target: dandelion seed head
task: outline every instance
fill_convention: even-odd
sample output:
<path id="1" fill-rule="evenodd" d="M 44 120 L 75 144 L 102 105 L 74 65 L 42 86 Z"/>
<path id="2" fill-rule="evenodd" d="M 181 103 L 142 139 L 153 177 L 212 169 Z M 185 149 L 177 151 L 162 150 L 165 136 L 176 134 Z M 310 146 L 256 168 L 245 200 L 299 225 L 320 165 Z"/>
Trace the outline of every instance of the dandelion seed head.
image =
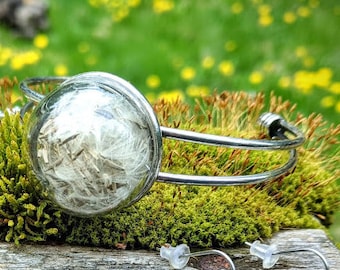
<path id="1" fill-rule="evenodd" d="M 105 213 L 135 198 L 141 185 L 154 173 L 149 171 L 155 167 L 154 160 L 155 145 L 153 140 L 155 136 L 151 134 L 149 124 L 137 107 L 122 94 L 107 91 L 95 85 L 88 85 L 82 82 L 77 85 L 63 87 L 52 93 L 37 108 L 35 112 L 35 124 L 30 131 L 30 136 L 32 148 L 31 155 L 37 176 L 42 181 L 55 203 L 65 210 L 72 213 L 84 216 Z"/>

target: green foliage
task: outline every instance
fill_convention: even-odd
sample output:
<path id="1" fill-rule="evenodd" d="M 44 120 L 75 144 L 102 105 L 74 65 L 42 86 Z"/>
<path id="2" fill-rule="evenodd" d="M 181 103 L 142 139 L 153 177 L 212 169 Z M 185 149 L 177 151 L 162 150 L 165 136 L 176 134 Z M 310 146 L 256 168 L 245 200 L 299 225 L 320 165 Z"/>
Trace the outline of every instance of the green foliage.
<path id="1" fill-rule="evenodd" d="M 0 124 L 0 240 L 18 243 L 25 241 L 60 241 L 76 244 L 114 247 L 143 248 L 155 248 L 165 243 L 176 244 L 183 242 L 195 247 L 225 247 L 270 236 L 276 231 L 286 228 L 318 228 L 331 223 L 332 214 L 339 204 L 338 189 L 335 183 L 339 176 L 337 165 L 339 160 L 338 149 L 332 152 L 327 152 L 329 145 L 336 144 L 340 131 L 340 127 L 323 127 L 320 118 L 315 116 L 304 118 L 300 115 L 293 116 L 293 106 L 272 95 L 270 105 L 270 110 L 283 114 L 305 132 L 307 139 L 305 146 L 299 149 L 299 162 L 294 172 L 287 176 L 267 183 L 249 186 L 231 187 L 213 187 L 183 186 L 160 183 L 155 183 L 146 196 L 132 206 L 99 217 L 85 218 L 70 216 L 58 210 L 50 203 L 31 170 L 25 137 L 25 129 L 29 119 L 27 115 L 21 122 L 20 115 L 6 113 Z M 209 96 L 197 102 L 193 107 L 180 101 L 170 102 L 162 100 L 155 103 L 154 108 L 162 125 L 211 133 L 252 138 L 263 138 L 267 136 L 253 124 L 265 106 L 263 94 L 252 97 L 244 93 L 225 93 Z M 164 140 L 164 149 L 162 170 L 166 171 L 205 175 L 250 174 L 279 166 L 288 157 L 285 152 L 243 151 Z M 4 93 L 12 89 L 4 89 Z"/>
<path id="2" fill-rule="evenodd" d="M 26 142 L 23 138 L 24 125 L 22 123 L 19 115 L 10 115 L 7 111 L 4 117 L 1 121 L 0 147 L 0 225 L 2 228 L 0 232 L 0 238 L 6 241 L 13 241 L 18 244 L 20 240 L 39 241 L 44 241 L 50 236 L 58 233 L 58 229 L 53 224 L 53 212 L 46 208 L 48 203 L 44 198 L 44 193 L 40 185 L 32 173 L 30 167 L 29 160 L 27 154 L 27 147 Z"/>

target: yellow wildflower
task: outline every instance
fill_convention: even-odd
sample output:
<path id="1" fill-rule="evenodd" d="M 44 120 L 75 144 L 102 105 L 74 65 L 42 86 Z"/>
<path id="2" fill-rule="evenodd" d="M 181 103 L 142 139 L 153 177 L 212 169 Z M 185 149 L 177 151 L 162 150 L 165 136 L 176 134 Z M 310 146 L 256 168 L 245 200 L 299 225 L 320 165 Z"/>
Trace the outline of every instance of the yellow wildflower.
<path id="1" fill-rule="evenodd" d="M 340 82 L 335 82 L 331 84 L 329 88 L 329 90 L 330 92 L 338 95 L 339 93 L 340 95 Z"/>
<path id="2" fill-rule="evenodd" d="M 295 22 L 296 20 L 296 16 L 293 12 L 289 11 L 287 12 L 285 12 L 283 16 L 283 21 L 288 24 L 291 24 Z"/>
<path id="3" fill-rule="evenodd" d="M 265 4 L 263 4 L 259 6 L 258 9 L 258 13 L 261 15 L 269 15 L 272 9 L 269 5 Z"/>
<path id="4" fill-rule="evenodd" d="M 313 81 L 314 79 L 314 74 L 311 72 L 300 70 L 301 71 L 297 71 L 294 75 L 294 78 L 293 83 L 296 88 L 300 90 L 304 93 L 310 93 L 314 85 Z"/>
<path id="5" fill-rule="evenodd" d="M 297 13 L 300 17 L 306 17 L 310 16 L 311 12 L 309 8 L 305 6 L 302 6 L 298 8 Z"/>
<path id="6" fill-rule="evenodd" d="M 222 61 L 219 65 L 219 72 L 224 76 L 230 76 L 234 74 L 234 69 L 235 71 L 234 65 L 231 61 L 227 60 Z"/>
<path id="7" fill-rule="evenodd" d="M 19 53 L 12 56 L 10 64 L 11 69 L 15 70 L 19 70 L 23 68 L 26 65 L 31 65 L 37 63 L 40 59 L 40 53 L 36 51 L 26 51 L 28 52 Z"/>
<path id="8" fill-rule="evenodd" d="M 335 111 L 338 113 L 340 113 L 340 101 L 338 101 L 335 106 Z"/>
<path id="9" fill-rule="evenodd" d="M 128 0 L 127 4 L 128 4 L 129 7 L 133 7 L 134 8 L 140 5 L 141 1 L 142 0 Z"/>
<path id="10" fill-rule="evenodd" d="M 300 58 L 305 57 L 308 53 L 307 49 L 303 46 L 298 46 L 295 50 L 295 55 Z"/>
<path id="11" fill-rule="evenodd" d="M 328 68 L 322 68 L 315 72 L 314 80 L 314 84 L 319 87 L 327 87 L 330 85 L 333 74 L 332 70 Z"/>
<path id="12" fill-rule="evenodd" d="M 39 34 L 35 36 L 33 40 L 33 43 L 36 48 L 43 49 L 47 47 L 49 42 L 49 41 L 48 37 L 44 34 Z"/>
<path id="13" fill-rule="evenodd" d="M 112 1 L 107 0 L 103 0 L 102 3 L 102 5 L 105 5 L 112 8 L 118 8 L 124 5 L 124 1 L 122 0 L 110 0 Z"/>
<path id="14" fill-rule="evenodd" d="M 236 14 L 240 14 L 244 9 L 244 8 L 243 4 L 239 2 L 236 2 L 232 4 L 231 9 L 232 13 Z"/>
<path id="15" fill-rule="evenodd" d="M 10 48 L 2 47 L 0 45 L 0 66 L 5 65 L 6 65 L 9 60 L 13 55 L 13 53 L 11 49 Z"/>
<path id="16" fill-rule="evenodd" d="M 173 89 L 175 90 L 161 92 L 158 97 L 159 99 L 163 99 L 172 102 L 178 100 L 184 100 L 184 94 L 182 90 L 178 89 Z"/>
<path id="17" fill-rule="evenodd" d="M 11 58 L 10 65 L 11 69 L 15 70 L 19 70 L 23 68 L 25 64 L 23 60 L 24 60 L 20 55 L 16 55 Z"/>
<path id="18" fill-rule="evenodd" d="M 259 18 L 258 22 L 261 26 L 265 27 L 268 26 L 273 23 L 274 18 L 269 14 L 265 14 L 267 15 L 261 15 Z"/>
<path id="19" fill-rule="evenodd" d="M 284 88 L 288 88 L 291 84 L 291 78 L 288 76 L 284 76 L 280 78 L 278 83 L 279 87 Z"/>
<path id="20" fill-rule="evenodd" d="M 22 57 L 25 65 L 31 65 L 36 63 L 40 60 L 41 56 L 39 52 L 37 51 L 28 51 L 25 53 L 21 54 L 20 58 L 21 57 Z"/>
<path id="21" fill-rule="evenodd" d="M 189 81 L 193 79 L 196 75 L 196 72 L 194 68 L 190 67 L 184 67 L 181 71 L 181 78 L 184 80 Z"/>
<path id="22" fill-rule="evenodd" d="M 204 57 L 201 64 L 204 69 L 209 69 L 213 67 L 215 63 L 215 59 L 211 56 L 207 56 L 205 57 Z"/>
<path id="23" fill-rule="evenodd" d="M 101 2 L 100 4 L 100 1 L 96 0 L 88 0 L 89 4 L 94 7 L 96 7 L 100 6 Z"/>
<path id="24" fill-rule="evenodd" d="M 201 97 L 205 96 L 209 94 L 209 88 L 206 86 L 204 86 L 190 85 L 186 90 L 187 95 L 191 97 Z"/>
<path id="25" fill-rule="evenodd" d="M 249 77 L 249 80 L 251 84 L 260 84 L 263 80 L 263 76 L 262 72 L 259 71 L 255 71 L 251 73 Z"/>
<path id="26" fill-rule="evenodd" d="M 335 100 L 334 96 L 326 96 L 322 98 L 320 103 L 322 107 L 327 108 L 331 107 L 335 105 Z"/>
<path id="27" fill-rule="evenodd" d="M 113 12 L 112 16 L 112 20 L 115 22 L 120 22 L 128 16 L 130 12 L 130 9 L 126 6 L 122 6 L 124 7 L 121 7 L 115 10 L 115 12 Z"/>
<path id="28" fill-rule="evenodd" d="M 59 76 L 63 76 L 67 75 L 68 71 L 68 68 L 63 64 L 58 64 L 54 69 L 54 71 L 55 75 Z"/>
<path id="29" fill-rule="evenodd" d="M 159 87 L 161 82 L 159 76 L 157 75 L 149 75 L 146 80 L 146 85 L 150 88 L 155 89 L 153 88 L 157 88 Z"/>
<path id="30" fill-rule="evenodd" d="M 158 14 L 159 14 L 170 11 L 174 8 L 174 1 L 172 0 L 153 0 L 153 11 Z"/>

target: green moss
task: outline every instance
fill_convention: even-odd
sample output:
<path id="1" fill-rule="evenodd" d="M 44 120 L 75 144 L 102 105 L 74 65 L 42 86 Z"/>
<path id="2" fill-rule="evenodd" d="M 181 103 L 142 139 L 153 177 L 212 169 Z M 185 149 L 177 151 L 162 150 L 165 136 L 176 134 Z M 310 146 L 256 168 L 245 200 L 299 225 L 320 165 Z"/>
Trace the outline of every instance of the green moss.
<path id="1" fill-rule="evenodd" d="M 293 106 L 272 95 L 270 105 L 271 111 L 281 113 L 289 120 L 296 123 L 307 135 L 308 142 L 299 149 L 299 162 L 294 172 L 287 176 L 264 184 L 235 187 L 211 187 L 183 186 L 155 183 L 147 195 L 134 205 L 101 217 L 83 218 L 70 216 L 58 210 L 50 203 L 31 170 L 24 133 L 28 120 L 28 116 L 21 121 L 19 115 L 5 114 L 0 126 L 0 240 L 18 243 L 25 241 L 61 241 L 73 244 L 118 247 L 122 244 L 130 248 L 155 248 L 167 242 L 173 244 L 184 243 L 198 247 L 224 247 L 271 236 L 275 232 L 284 228 L 317 228 L 331 224 L 333 213 L 339 205 L 338 189 L 334 183 L 339 177 L 338 164 L 338 149 L 328 151 L 328 146 L 335 144 L 340 132 L 340 127 L 325 127 L 318 115 L 305 118 L 293 112 Z M 224 93 L 220 95 L 213 95 L 197 102 L 194 107 L 179 101 L 171 104 L 165 101 L 159 101 L 153 106 L 162 125 L 218 134 L 251 138 L 263 138 L 267 136 L 254 124 L 264 106 L 264 96 L 251 97 L 243 93 Z M 288 154 L 283 152 L 245 151 L 164 140 L 163 171 L 192 174 L 226 175 L 251 174 L 280 166 Z M 2 82 L 2 90 L 5 97 L 14 86 Z M 2 109 L 10 106 L 10 99 L 1 98 Z"/>

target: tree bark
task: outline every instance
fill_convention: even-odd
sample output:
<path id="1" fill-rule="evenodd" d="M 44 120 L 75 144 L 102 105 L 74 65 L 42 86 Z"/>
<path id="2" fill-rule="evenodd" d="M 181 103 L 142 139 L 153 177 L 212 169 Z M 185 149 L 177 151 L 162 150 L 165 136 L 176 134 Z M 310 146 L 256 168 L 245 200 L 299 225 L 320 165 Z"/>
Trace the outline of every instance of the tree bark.
<path id="1" fill-rule="evenodd" d="M 25 244 L 17 246 L 11 243 L 6 243 L 0 242 L 0 269 L 81 269 L 134 269 L 159 270 L 172 269 L 168 261 L 160 257 L 159 252 L 139 250 L 135 251 L 119 250 L 114 250 L 90 247 L 84 247 L 65 245 L 51 245 Z M 269 239 L 268 243 L 277 245 L 280 251 L 290 248 L 312 248 L 317 250 L 325 256 L 332 270 L 340 269 L 340 252 L 327 237 L 322 230 L 316 230 L 309 229 L 305 230 L 288 230 L 277 233 L 273 238 Z M 325 269 L 320 258 L 314 254 L 309 252 L 301 252 L 281 255 L 279 260 L 272 269 L 278 270 Z M 223 249 L 233 260 L 237 270 L 257 270 L 262 269 L 262 261 L 256 257 L 250 255 L 248 247 L 236 249 Z M 206 262 L 214 256 L 207 256 L 194 259 L 190 259 L 188 266 L 184 269 L 222 269 L 220 268 L 214 268 L 214 262 L 206 263 L 206 268 L 202 268 L 204 264 L 199 261 L 204 260 Z M 223 261 L 220 257 L 218 261 Z"/>

